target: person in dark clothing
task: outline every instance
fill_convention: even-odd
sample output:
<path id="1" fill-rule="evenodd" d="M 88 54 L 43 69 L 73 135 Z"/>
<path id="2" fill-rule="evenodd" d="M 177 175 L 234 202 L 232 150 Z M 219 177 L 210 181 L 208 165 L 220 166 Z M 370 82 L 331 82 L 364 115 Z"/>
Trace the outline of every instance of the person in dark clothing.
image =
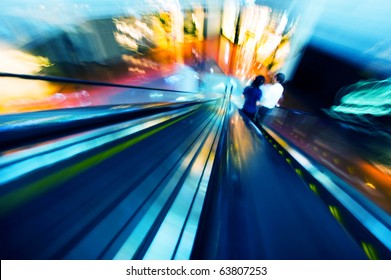
<path id="1" fill-rule="evenodd" d="M 243 94 L 245 101 L 242 110 L 251 120 L 254 120 L 255 115 L 257 111 L 257 104 L 260 100 L 262 95 L 262 91 L 259 87 L 264 84 L 265 80 L 265 76 L 257 76 L 253 81 L 250 86 L 245 87 Z"/>
<path id="2" fill-rule="evenodd" d="M 266 116 L 271 112 L 274 107 L 276 107 L 279 101 L 283 95 L 284 88 L 282 84 L 285 79 L 285 75 L 282 73 L 277 73 L 273 78 L 272 83 L 261 86 L 262 96 L 258 110 L 255 116 L 255 123 L 261 124 Z"/>

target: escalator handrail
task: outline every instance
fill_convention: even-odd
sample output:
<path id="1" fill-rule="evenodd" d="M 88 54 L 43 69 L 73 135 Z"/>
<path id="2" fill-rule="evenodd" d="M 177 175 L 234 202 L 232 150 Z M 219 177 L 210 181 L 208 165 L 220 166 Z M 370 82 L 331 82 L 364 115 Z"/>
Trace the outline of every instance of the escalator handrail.
<path id="1" fill-rule="evenodd" d="M 113 124 L 162 113 L 167 113 L 174 110 L 178 110 L 211 102 L 216 101 L 216 99 L 209 99 L 205 100 L 198 100 L 187 102 L 163 103 L 148 103 L 148 106 L 133 107 L 128 104 L 124 104 L 97 106 L 92 108 L 102 113 L 95 116 L 87 114 L 83 119 L 83 117 L 62 121 L 58 121 L 58 117 L 61 116 L 61 112 L 66 112 L 68 115 L 73 113 L 83 116 L 79 111 L 89 111 L 92 107 L 86 107 L 63 109 L 45 111 L 46 116 L 41 116 L 42 112 L 33 112 L 10 115 L 0 116 L 0 131 L 2 136 L 0 140 L 1 149 L 8 149 L 46 139 L 50 139 L 69 134 Z M 20 118 L 27 121 L 28 125 L 19 124 L 15 123 L 16 116 L 20 116 Z M 54 117 L 53 121 L 39 123 L 39 119 L 50 119 L 50 115 Z M 11 123 L 7 126 L 7 121 Z"/>
<path id="2" fill-rule="evenodd" d="M 0 77 L 7 77 L 24 79 L 33 80 L 38 80 L 54 82 L 70 83 L 79 84 L 83 84 L 95 86 L 105 86 L 125 88 L 130 88 L 147 90 L 162 91 L 181 93 L 194 94 L 198 92 L 185 91 L 169 89 L 157 88 L 148 87 L 142 86 L 138 86 L 126 84 L 122 84 L 106 82 L 98 81 L 93 81 L 78 79 L 69 78 L 52 76 L 41 76 L 37 75 L 19 74 L 3 72 L 0 72 Z"/>

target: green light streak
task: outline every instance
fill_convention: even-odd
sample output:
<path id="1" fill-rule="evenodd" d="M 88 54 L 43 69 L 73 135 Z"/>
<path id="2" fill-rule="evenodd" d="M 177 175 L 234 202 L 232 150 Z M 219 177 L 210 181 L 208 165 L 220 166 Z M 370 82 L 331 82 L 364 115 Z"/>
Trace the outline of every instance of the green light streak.
<path id="1" fill-rule="evenodd" d="M 361 81 L 349 86 L 343 88 L 336 94 L 342 96 L 340 105 L 332 106 L 331 110 L 337 113 L 342 113 L 360 115 L 368 114 L 376 116 L 391 115 L 391 78 L 380 81 Z"/>
<path id="2" fill-rule="evenodd" d="M 378 260 L 379 258 L 377 254 L 376 249 L 370 244 L 365 242 L 361 242 L 362 248 L 363 246 L 364 251 L 368 257 L 369 259 L 374 260 Z"/>
<path id="3" fill-rule="evenodd" d="M 310 183 L 309 186 L 312 191 L 317 195 L 319 195 L 319 193 L 318 189 L 316 185 L 312 183 Z"/>
<path id="4" fill-rule="evenodd" d="M 182 117 L 154 129 L 107 150 L 59 171 L 17 190 L 9 193 L 0 198 L 0 214 L 1 216 L 9 212 L 23 204 L 54 188 L 87 170 L 99 164 L 105 160 L 140 142 L 145 139 L 193 114 L 195 112 L 192 112 Z"/>
<path id="5" fill-rule="evenodd" d="M 330 204 L 329 209 L 330 211 L 334 217 L 339 223 L 343 224 L 343 222 L 341 214 L 339 210 L 336 206 L 331 206 Z"/>

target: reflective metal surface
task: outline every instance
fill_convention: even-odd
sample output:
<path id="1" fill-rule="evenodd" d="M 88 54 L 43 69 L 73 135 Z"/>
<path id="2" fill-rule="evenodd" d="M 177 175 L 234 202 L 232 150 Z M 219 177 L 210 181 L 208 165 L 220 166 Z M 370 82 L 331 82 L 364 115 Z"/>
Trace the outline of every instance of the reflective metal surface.
<path id="1" fill-rule="evenodd" d="M 227 101 L 214 101 L 206 103 L 99 128 L 38 145 L 2 152 L 1 163 L 2 180 L 0 191 L 0 223 L 2 228 L 0 242 L 2 259 L 170 259 L 189 259 L 209 179 L 210 169 L 214 160 L 214 151 L 220 138 L 221 126 Z M 161 251 L 163 244 L 167 248 Z"/>

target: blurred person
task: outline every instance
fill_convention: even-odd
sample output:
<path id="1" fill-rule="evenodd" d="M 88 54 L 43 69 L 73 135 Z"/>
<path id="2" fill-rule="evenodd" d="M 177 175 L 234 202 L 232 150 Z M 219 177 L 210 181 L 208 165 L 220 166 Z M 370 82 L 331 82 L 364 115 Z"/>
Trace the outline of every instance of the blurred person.
<path id="1" fill-rule="evenodd" d="M 245 87 L 243 91 L 243 96 L 245 100 L 244 103 L 242 110 L 251 120 L 254 120 L 255 115 L 257 111 L 257 107 L 258 103 L 261 99 L 262 95 L 262 90 L 261 92 L 260 86 L 264 84 L 265 80 L 265 76 L 257 76 L 252 82 L 250 86 Z"/>
<path id="2" fill-rule="evenodd" d="M 283 97 L 284 88 L 282 84 L 285 80 L 285 75 L 282 73 L 277 73 L 273 78 L 271 84 L 266 84 L 261 87 L 262 95 L 260 102 L 260 106 L 256 112 L 255 121 L 260 124 L 262 123 L 264 118 L 271 112 L 274 107 L 278 106 L 279 102 Z"/>

